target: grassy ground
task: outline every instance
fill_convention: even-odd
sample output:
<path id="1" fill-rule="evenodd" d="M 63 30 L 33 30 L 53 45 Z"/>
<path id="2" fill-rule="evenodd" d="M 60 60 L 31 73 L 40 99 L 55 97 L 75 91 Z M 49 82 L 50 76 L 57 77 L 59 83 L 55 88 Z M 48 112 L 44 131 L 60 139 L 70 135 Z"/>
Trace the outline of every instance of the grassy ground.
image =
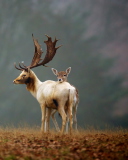
<path id="1" fill-rule="evenodd" d="M 60 135 L 52 130 L 51 133 L 42 135 L 40 132 L 39 128 L 34 127 L 36 128 L 22 127 L 24 128 L 0 128 L 0 160 L 56 160 L 92 160 L 124 160 L 128 159 L 128 130 L 119 129 L 115 129 L 115 131 L 107 130 L 103 131 L 99 131 L 92 129 L 82 130 L 82 129 L 77 133 L 72 134 L 74 135 Z"/>

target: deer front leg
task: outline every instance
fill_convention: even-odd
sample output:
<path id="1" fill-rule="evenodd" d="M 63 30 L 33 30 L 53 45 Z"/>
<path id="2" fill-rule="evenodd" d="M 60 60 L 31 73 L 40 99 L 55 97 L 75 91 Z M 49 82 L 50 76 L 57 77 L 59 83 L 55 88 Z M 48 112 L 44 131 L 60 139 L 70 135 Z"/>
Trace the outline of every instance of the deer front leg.
<path id="1" fill-rule="evenodd" d="M 41 106 L 42 118 L 41 131 L 43 133 L 44 133 L 44 129 L 45 121 L 46 111 L 46 107 L 43 103 Z"/>
<path id="2" fill-rule="evenodd" d="M 67 116 L 65 112 L 64 107 L 58 107 L 58 111 L 60 114 L 62 118 L 62 123 L 61 134 L 65 133 L 64 132 L 65 127 L 67 119 Z"/>
<path id="3" fill-rule="evenodd" d="M 60 129 L 54 115 L 56 115 L 54 114 L 58 111 L 54 109 L 53 109 L 51 114 L 52 120 L 57 131 L 60 132 Z"/>

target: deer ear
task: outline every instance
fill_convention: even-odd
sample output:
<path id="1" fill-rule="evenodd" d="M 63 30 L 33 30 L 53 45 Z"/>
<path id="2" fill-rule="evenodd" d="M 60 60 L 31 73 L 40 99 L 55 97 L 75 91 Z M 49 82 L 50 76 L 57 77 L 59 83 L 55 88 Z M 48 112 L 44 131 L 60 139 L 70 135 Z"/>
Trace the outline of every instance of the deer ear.
<path id="1" fill-rule="evenodd" d="M 56 69 L 52 68 L 51 67 L 52 72 L 57 76 L 58 72 Z"/>
<path id="2" fill-rule="evenodd" d="M 67 76 L 70 72 L 71 70 L 71 67 L 70 67 L 67 69 L 66 70 Z"/>

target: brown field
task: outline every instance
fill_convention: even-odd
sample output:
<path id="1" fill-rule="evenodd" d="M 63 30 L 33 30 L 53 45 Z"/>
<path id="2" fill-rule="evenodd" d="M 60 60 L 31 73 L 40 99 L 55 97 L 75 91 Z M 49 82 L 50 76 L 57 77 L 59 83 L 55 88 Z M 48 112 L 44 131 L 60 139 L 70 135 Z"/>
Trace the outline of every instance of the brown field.
<path id="1" fill-rule="evenodd" d="M 0 128 L 0 160 L 56 160 L 127 160 L 128 158 L 128 130 L 119 129 L 115 129 L 114 131 L 110 130 L 100 131 L 92 129 L 82 130 L 82 129 L 77 133 L 72 134 L 74 135 L 60 135 L 52 130 L 51 133 L 42 135 L 40 132 L 39 128 L 35 127 L 36 128 L 25 127 L 15 128 L 11 128 L 5 127 L 7 128 Z"/>

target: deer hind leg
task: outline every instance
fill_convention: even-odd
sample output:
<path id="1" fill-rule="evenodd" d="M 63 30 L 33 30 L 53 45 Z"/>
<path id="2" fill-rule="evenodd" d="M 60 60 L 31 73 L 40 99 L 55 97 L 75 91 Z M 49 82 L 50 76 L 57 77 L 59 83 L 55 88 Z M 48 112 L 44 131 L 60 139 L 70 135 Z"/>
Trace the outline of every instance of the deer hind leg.
<path id="1" fill-rule="evenodd" d="M 69 105 L 68 112 L 70 124 L 70 134 L 72 134 L 72 129 L 73 121 L 72 108 L 72 104 L 70 107 Z"/>
<path id="2" fill-rule="evenodd" d="M 58 111 L 54 109 L 53 109 L 51 113 L 52 120 L 57 131 L 60 132 L 60 129 L 54 115 L 56 115 L 54 114 Z"/>
<path id="3" fill-rule="evenodd" d="M 66 109 L 65 111 L 67 115 L 66 128 L 65 130 L 67 134 L 69 131 L 69 119 L 68 110 Z"/>
<path id="4" fill-rule="evenodd" d="M 66 127 L 66 130 L 65 130 L 67 134 L 69 131 L 69 117 L 67 115 Z"/>
<path id="5" fill-rule="evenodd" d="M 41 105 L 42 118 L 41 131 L 43 134 L 44 132 L 44 127 L 45 123 L 46 111 L 46 106 L 45 105 Z"/>
<path id="6" fill-rule="evenodd" d="M 73 114 L 72 113 L 74 101 L 74 90 L 69 90 L 69 99 L 68 108 L 68 112 L 70 123 L 70 134 L 72 134 L 72 130 L 73 120 Z"/>
<path id="7" fill-rule="evenodd" d="M 64 109 L 64 105 L 63 107 L 58 107 L 58 111 L 60 114 L 62 118 L 62 123 L 61 134 L 65 133 L 64 132 L 65 127 L 67 119 L 67 116 Z"/>
<path id="8" fill-rule="evenodd" d="M 50 120 L 51 110 L 52 112 L 51 108 L 46 108 L 46 112 L 45 121 L 45 132 L 49 132 Z"/>
<path id="9" fill-rule="evenodd" d="M 76 115 L 77 111 L 77 105 L 75 105 L 73 109 L 73 116 L 74 128 L 76 132 L 77 130 L 77 119 Z"/>

